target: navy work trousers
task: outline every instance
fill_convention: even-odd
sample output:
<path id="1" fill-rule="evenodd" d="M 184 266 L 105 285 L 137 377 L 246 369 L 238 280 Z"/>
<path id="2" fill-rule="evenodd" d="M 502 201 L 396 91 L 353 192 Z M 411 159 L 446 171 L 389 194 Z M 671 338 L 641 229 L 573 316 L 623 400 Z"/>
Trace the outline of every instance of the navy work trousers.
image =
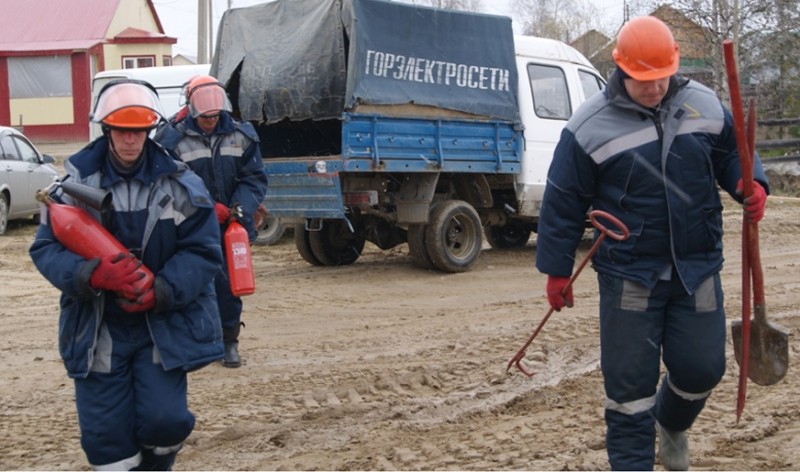
<path id="1" fill-rule="evenodd" d="M 671 280 L 661 280 L 652 290 L 640 284 L 606 274 L 598 274 L 600 294 L 601 368 L 603 374 L 606 397 L 605 419 L 607 424 L 606 445 L 611 468 L 615 470 L 650 470 L 654 467 L 655 449 L 655 420 L 672 431 L 684 431 L 690 427 L 703 408 L 710 391 L 720 382 L 725 370 L 725 354 L 726 326 L 722 292 L 719 273 L 712 275 L 691 295 L 687 294 L 678 276 L 673 272 Z M 667 372 L 659 387 L 662 359 Z"/>
<path id="2" fill-rule="evenodd" d="M 81 444 L 89 462 L 95 469 L 123 470 L 146 465 L 141 462 L 160 454 L 170 465 L 174 455 L 193 429 L 196 420 L 188 408 L 187 393 L 187 374 L 183 369 L 164 370 L 159 361 L 145 321 L 134 324 L 102 323 L 92 369 L 87 378 L 75 380 L 77 410 L 81 433 Z"/>

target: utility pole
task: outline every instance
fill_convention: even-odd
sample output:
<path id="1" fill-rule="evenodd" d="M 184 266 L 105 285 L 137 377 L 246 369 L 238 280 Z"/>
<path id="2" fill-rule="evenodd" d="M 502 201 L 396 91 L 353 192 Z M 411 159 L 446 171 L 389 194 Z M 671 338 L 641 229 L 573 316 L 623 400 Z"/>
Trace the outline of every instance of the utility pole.
<path id="1" fill-rule="evenodd" d="M 213 27 L 212 21 L 213 13 L 212 0 L 198 0 L 197 54 L 198 54 L 197 60 L 199 64 L 209 63 L 213 54 L 212 49 Z"/>
<path id="2" fill-rule="evenodd" d="M 214 50 L 213 43 L 214 39 L 214 35 L 213 10 L 213 0 L 207 0 L 207 42 L 206 40 L 207 48 L 207 58 L 206 62 L 210 63 L 213 56 Z"/>

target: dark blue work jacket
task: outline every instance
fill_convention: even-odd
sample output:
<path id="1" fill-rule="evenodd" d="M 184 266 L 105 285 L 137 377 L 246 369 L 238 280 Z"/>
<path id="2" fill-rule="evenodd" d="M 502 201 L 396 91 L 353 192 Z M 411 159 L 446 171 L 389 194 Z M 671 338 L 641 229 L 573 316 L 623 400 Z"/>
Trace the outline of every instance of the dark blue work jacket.
<path id="1" fill-rule="evenodd" d="M 572 273 L 576 249 L 584 232 L 586 212 L 591 208 L 608 212 L 621 220 L 630 229 L 630 238 L 621 242 L 606 238 L 592 260 L 595 270 L 641 283 L 652 288 L 663 274 L 673 268 L 690 295 L 710 275 L 720 270 L 723 263 L 723 245 L 722 204 L 719 193 L 720 187 L 736 199 L 741 200 L 735 193 L 741 171 L 731 114 L 711 90 L 694 81 L 672 77 L 666 97 L 656 110 L 642 107 L 630 99 L 619 76 L 615 73 L 604 91 L 593 96 L 576 111 L 563 131 L 550 168 L 538 226 L 536 266 L 542 273 L 567 277 Z M 756 155 L 755 178 L 769 191 L 761 163 Z"/>
<path id="2" fill-rule="evenodd" d="M 110 190 L 113 196 L 113 209 L 108 227 L 111 233 L 155 274 L 166 282 L 167 295 L 163 311 L 127 314 L 108 300 L 115 295 L 85 290 L 88 282 L 80 279 L 80 270 L 87 260 L 65 248 L 54 236 L 45 213 L 29 252 L 37 268 L 62 293 L 59 326 L 59 349 L 70 378 L 87 377 L 93 362 L 100 323 L 104 316 L 135 322 L 138 318 L 147 323 L 164 368 L 193 370 L 222 357 L 223 351 L 221 326 L 212 281 L 222 265 L 219 230 L 213 209 L 213 203 L 202 181 L 183 164 L 174 160 L 161 146 L 147 139 L 142 164 L 131 176 L 121 176 L 108 161 L 109 140 L 102 136 L 65 161 L 66 179 L 94 187 Z M 56 199 L 86 209 L 96 220 L 101 218 L 97 211 L 59 191 L 53 194 Z"/>

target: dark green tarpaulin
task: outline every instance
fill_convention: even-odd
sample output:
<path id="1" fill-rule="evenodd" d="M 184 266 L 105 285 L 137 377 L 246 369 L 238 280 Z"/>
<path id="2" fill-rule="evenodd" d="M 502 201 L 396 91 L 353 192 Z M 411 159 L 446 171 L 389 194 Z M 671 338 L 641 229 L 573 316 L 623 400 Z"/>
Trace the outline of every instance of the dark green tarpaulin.
<path id="1" fill-rule="evenodd" d="M 516 94 L 517 81 L 511 20 L 507 17 L 436 9 L 385 0 L 277 0 L 268 3 L 227 11 L 221 22 L 211 72 L 226 85 L 243 119 L 271 123 L 283 120 L 332 119 L 360 104 L 383 105 L 417 104 L 458 111 L 503 120 L 518 121 Z"/>

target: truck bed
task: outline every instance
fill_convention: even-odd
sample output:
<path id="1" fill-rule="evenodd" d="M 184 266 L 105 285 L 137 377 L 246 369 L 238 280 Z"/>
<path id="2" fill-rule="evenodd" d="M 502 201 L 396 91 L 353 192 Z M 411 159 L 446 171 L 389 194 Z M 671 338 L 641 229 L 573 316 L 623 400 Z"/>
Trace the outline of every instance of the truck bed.
<path id="1" fill-rule="evenodd" d="M 279 158 L 264 159 L 269 181 L 265 203 L 271 213 L 280 218 L 343 218 L 344 206 L 341 181 L 349 175 L 376 173 L 456 173 L 515 174 L 520 171 L 522 148 L 522 132 L 512 122 L 492 121 L 446 120 L 401 118 L 345 113 L 342 122 L 342 151 L 341 155 Z"/>

